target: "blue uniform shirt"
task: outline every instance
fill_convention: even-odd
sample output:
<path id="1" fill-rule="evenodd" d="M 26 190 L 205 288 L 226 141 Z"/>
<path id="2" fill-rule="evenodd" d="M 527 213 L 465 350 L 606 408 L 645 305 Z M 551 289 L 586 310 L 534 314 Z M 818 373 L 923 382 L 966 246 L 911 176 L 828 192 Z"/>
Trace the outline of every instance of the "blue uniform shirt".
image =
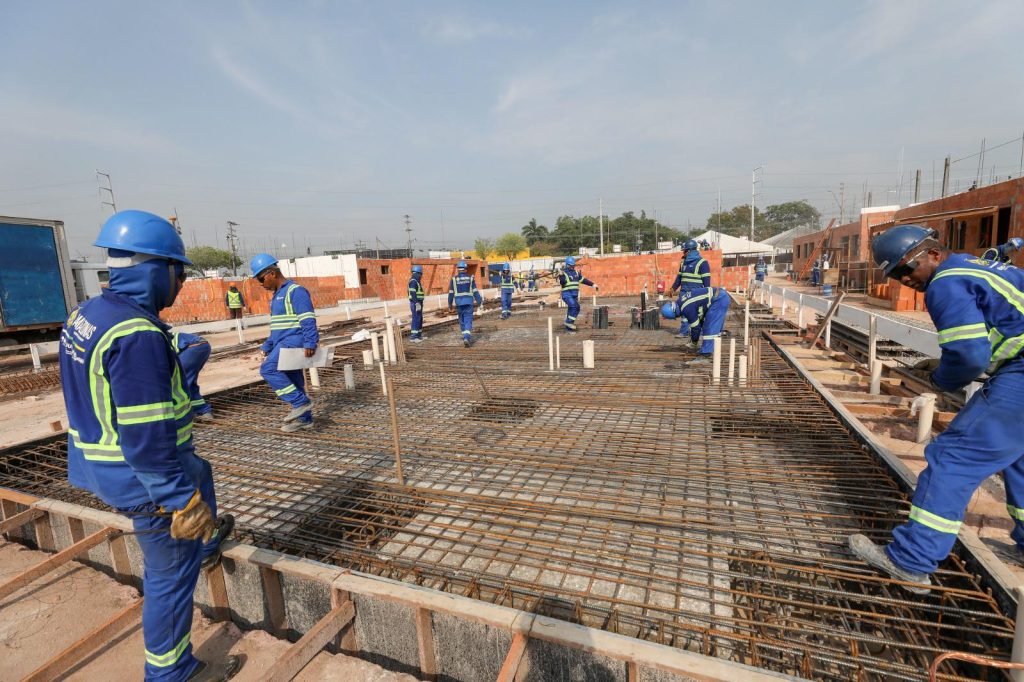
<path id="1" fill-rule="evenodd" d="M 514 290 L 516 286 L 516 280 L 510 272 L 502 272 L 499 277 L 500 285 L 503 290 Z"/>
<path id="2" fill-rule="evenodd" d="M 686 291 L 692 289 L 710 287 L 711 283 L 710 267 L 707 261 L 701 257 L 697 251 L 690 251 L 681 262 L 677 276 L 671 288 Z"/>
<path id="3" fill-rule="evenodd" d="M 558 275 L 558 281 L 561 287 L 563 294 L 570 292 L 578 294 L 579 288 L 581 284 L 589 286 L 594 286 L 593 282 L 585 278 L 576 270 L 567 268 L 562 273 Z"/>
<path id="4" fill-rule="evenodd" d="M 59 361 L 68 422 L 68 476 L 71 484 L 90 491 L 115 508 L 131 507 L 150 502 L 173 511 L 184 508 L 198 487 L 204 471 L 203 461 L 194 455 L 190 398 L 183 384 L 183 373 L 166 324 L 128 298 L 108 289 L 74 309 L 62 329 Z"/>
<path id="5" fill-rule="evenodd" d="M 409 301 L 415 303 L 422 302 L 425 297 L 425 292 L 419 278 L 412 276 L 408 283 L 408 295 Z"/>
<path id="6" fill-rule="evenodd" d="M 264 352 L 269 353 L 277 346 L 289 348 L 301 348 L 315 349 L 320 341 L 315 319 L 315 313 L 309 293 L 305 288 L 288 279 L 274 294 L 270 307 L 270 335 L 261 347 Z"/>
<path id="7" fill-rule="evenodd" d="M 684 318 L 692 326 L 701 323 L 716 292 L 714 288 L 706 287 L 702 287 L 682 292 L 677 300 L 677 306 L 679 311 L 678 316 Z"/>
<path id="8" fill-rule="evenodd" d="M 1024 270 L 964 254 L 951 254 L 937 268 L 926 290 L 925 303 L 938 331 L 938 342 L 942 349 L 940 364 L 931 377 L 934 383 L 944 390 L 954 390 L 962 387 L 986 371 L 993 373 L 1007 362 L 1019 356 L 1024 346 Z"/>
<path id="9" fill-rule="evenodd" d="M 448 306 L 451 307 L 454 303 L 459 306 L 472 305 L 474 301 L 478 304 L 482 304 L 482 298 L 476 286 L 474 277 L 466 273 L 459 273 L 451 278 L 448 295 Z"/>

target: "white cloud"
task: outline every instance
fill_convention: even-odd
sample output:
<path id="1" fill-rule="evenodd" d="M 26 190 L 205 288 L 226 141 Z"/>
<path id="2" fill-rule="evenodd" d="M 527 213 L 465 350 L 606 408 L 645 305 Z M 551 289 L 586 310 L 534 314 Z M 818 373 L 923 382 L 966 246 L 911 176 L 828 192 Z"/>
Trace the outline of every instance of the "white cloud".
<path id="1" fill-rule="evenodd" d="M 529 31 L 523 28 L 500 24 L 492 21 L 473 20 L 461 17 L 444 17 L 430 23 L 425 29 L 425 35 L 440 43 L 451 44 L 471 42 L 486 38 L 515 38 L 529 35 Z"/>

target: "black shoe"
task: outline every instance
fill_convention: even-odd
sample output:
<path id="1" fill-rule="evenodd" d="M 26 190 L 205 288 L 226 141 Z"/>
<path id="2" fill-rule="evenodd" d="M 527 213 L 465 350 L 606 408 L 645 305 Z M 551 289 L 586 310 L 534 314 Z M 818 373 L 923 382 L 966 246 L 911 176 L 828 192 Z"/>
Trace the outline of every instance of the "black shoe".
<path id="1" fill-rule="evenodd" d="M 465 348 L 469 348 L 471 344 L 470 340 L 468 339 L 464 339 L 463 342 L 463 344 Z"/>
<path id="2" fill-rule="evenodd" d="M 218 543 L 218 550 L 201 561 L 201 571 L 207 571 L 215 567 L 220 563 L 222 557 L 220 548 L 225 540 L 229 538 L 233 531 L 235 524 L 235 518 L 231 513 L 218 516 L 216 524 L 216 539 Z"/>
<path id="3" fill-rule="evenodd" d="M 229 655 L 224 662 L 216 665 L 201 661 L 195 670 L 188 678 L 189 682 L 226 682 L 231 679 L 240 671 L 244 664 L 245 658 L 243 655 Z"/>

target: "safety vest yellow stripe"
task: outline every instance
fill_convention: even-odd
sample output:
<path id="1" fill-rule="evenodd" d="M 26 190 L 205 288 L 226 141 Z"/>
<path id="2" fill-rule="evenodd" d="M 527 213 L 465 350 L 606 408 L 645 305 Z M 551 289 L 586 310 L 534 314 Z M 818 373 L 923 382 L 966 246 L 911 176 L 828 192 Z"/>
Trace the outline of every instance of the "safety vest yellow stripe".
<path id="1" fill-rule="evenodd" d="M 988 338 L 989 334 L 987 327 L 985 323 L 974 323 L 940 330 L 938 333 L 938 344 L 943 345 L 955 341 L 976 338 Z"/>
<path id="2" fill-rule="evenodd" d="M 963 522 L 943 518 L 928 511 L 916 506 L 912 506 L 909 516 L 910 519 L 939 532 L 953 534 L 957 534 Z"/>
<path id="3" fill-rule="evenodd" d="M 1024 509 L 1015 507 L 1011 505 L 1007 504 L 1006 507 L 1009 514 L 1014 520 L 1024 521 Z"/>
<path id="4" fill-rule="evenodd" d="M 140 424 L 176 418 L 175 406 L 170 402 L 163 402 L 154 404 L 123 407 L 117 407 L 117 419 L 119 424 Z"/>
<path id="5" fill-rule="evenodd" d="M 177 429 L 177 436 L 176 445 L 181 445 L 187 442 L 191 438 L 192 434 L 193 424 L 191 420 Z"/>
<path id="6" fill-rule="evenodd" d="M 235 292 L 227 291 L 228 303 L 228 308 L 242 308 L 242 297 L 240 292 Z"/>
<path id="7" fill-rule="evenodd" d="M 275 390 L 276 396 L 282 396 L 297 390 L 293 384 L 290 384 L 282 388 Z"/>
<path id="8" fill-rule="evenodd" d="M 1019 291 L 1009 282 L 990 271 L 983 271 L 965 268 L 950 268 L 935 275 L 932 281 L 955 275 L 974 277 L 983 280 L 990 285 L 993 291 L 1000 295 L 1013 307 L 1024 316 L 1024 294 Z M 995 334 L 990 331 L 987 335 L 993 346 L 988 372 L 993 373 L 1006 361 L 1018 355 L 1024 348 L 1024 334 L 1013 337 L 1003 338 L 1003 334 L 993 327 Z"/>
<path id="9" fill-rule="evenodd" d="M 424 290 L 421 283 L 417 280 L 411 280 L 408 290 L 410 297 L 414 297 L 420 300 L 424 300 L 425 296 Z M 415 281 L 415 288 L 411 283 Z"/>
<path id="10" fill-rule="evenodd" d="M 315 318 L 315 313 L 311 311 L 310 312 L 299 314 L 297 317 L 298 321 L 302 322 L 300 321 L 307 319 Z"/>
<path id="11" fill-rule="evenodd" d="M 148 650 L 145 653 L 147 663 L 156 667 L 169 667 L 175 664 L 185 652 L 190 643 L 190 638 L 191 634 L 189 631 L 176 646 L 169 652 L 162 654 L 156 654 Z"/>

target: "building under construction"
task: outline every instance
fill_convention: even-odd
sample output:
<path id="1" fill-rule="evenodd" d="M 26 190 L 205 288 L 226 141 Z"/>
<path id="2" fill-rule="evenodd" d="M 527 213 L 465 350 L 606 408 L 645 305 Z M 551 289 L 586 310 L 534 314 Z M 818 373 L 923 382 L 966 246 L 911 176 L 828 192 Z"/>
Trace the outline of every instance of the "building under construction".
<path id="1" fill-rule="evenodd" d="M 974 656 L 1007 660 L 1013 646 L 1015 594 L 968 530 L 937 574 L 929 596 L 915 597 L 848 554 L 846 537 L 860 531 L 880 541 L 907 516 L 911 483 L 882 446 L 803 367 L 802 360 L 822 353 L 803 348 L 796 329 L 767 315 L 745 322 L 741 299 L 727 321 L 721 365 L 701 359 L 668 332 L 631 326 L 633 299 L 608 300 L 608 328 L 587 328 L 549 348 L 548 319 L 560 311 L 527 306 L 507 321 L 481 317 L 477 344 L 468 349 L 439 322 L 423 344 L 398 349 L 406 362 L 363 365 L 368 342 L 341 344 L 332 367 L 319 370 L 315 429 L 284 437 L 276 427 L 282 403 L 259 381 L 212 395 L 215 421 L 196 425 L 196 451 L 213 464 L 220 507 L 239 519 L 238 541 L 221 566 L 201 578 L 196 602 L 214 616 L 295 639 L 319 632 L 325 645 L 425 679 L 634 680 L 924 680 L 934 659 L 950 651 L 968 655 L 942 664 L 937 679 L 1004 679 L 1005 672 L 964 660 Z M 106 529 L 130 529 L 129 522 L 67 483 L 64 434 L 0 450 L 0 485 L 8 519 L 33 505 L 32 523 L 11 532 L 46 550 L 60 550 L 92 540 L 91 563 L 129 582 L 141 576 L 141 557 L 133 539 Z M 594 341 L 595 367 L 583 367 L 583 341 Z"/>

